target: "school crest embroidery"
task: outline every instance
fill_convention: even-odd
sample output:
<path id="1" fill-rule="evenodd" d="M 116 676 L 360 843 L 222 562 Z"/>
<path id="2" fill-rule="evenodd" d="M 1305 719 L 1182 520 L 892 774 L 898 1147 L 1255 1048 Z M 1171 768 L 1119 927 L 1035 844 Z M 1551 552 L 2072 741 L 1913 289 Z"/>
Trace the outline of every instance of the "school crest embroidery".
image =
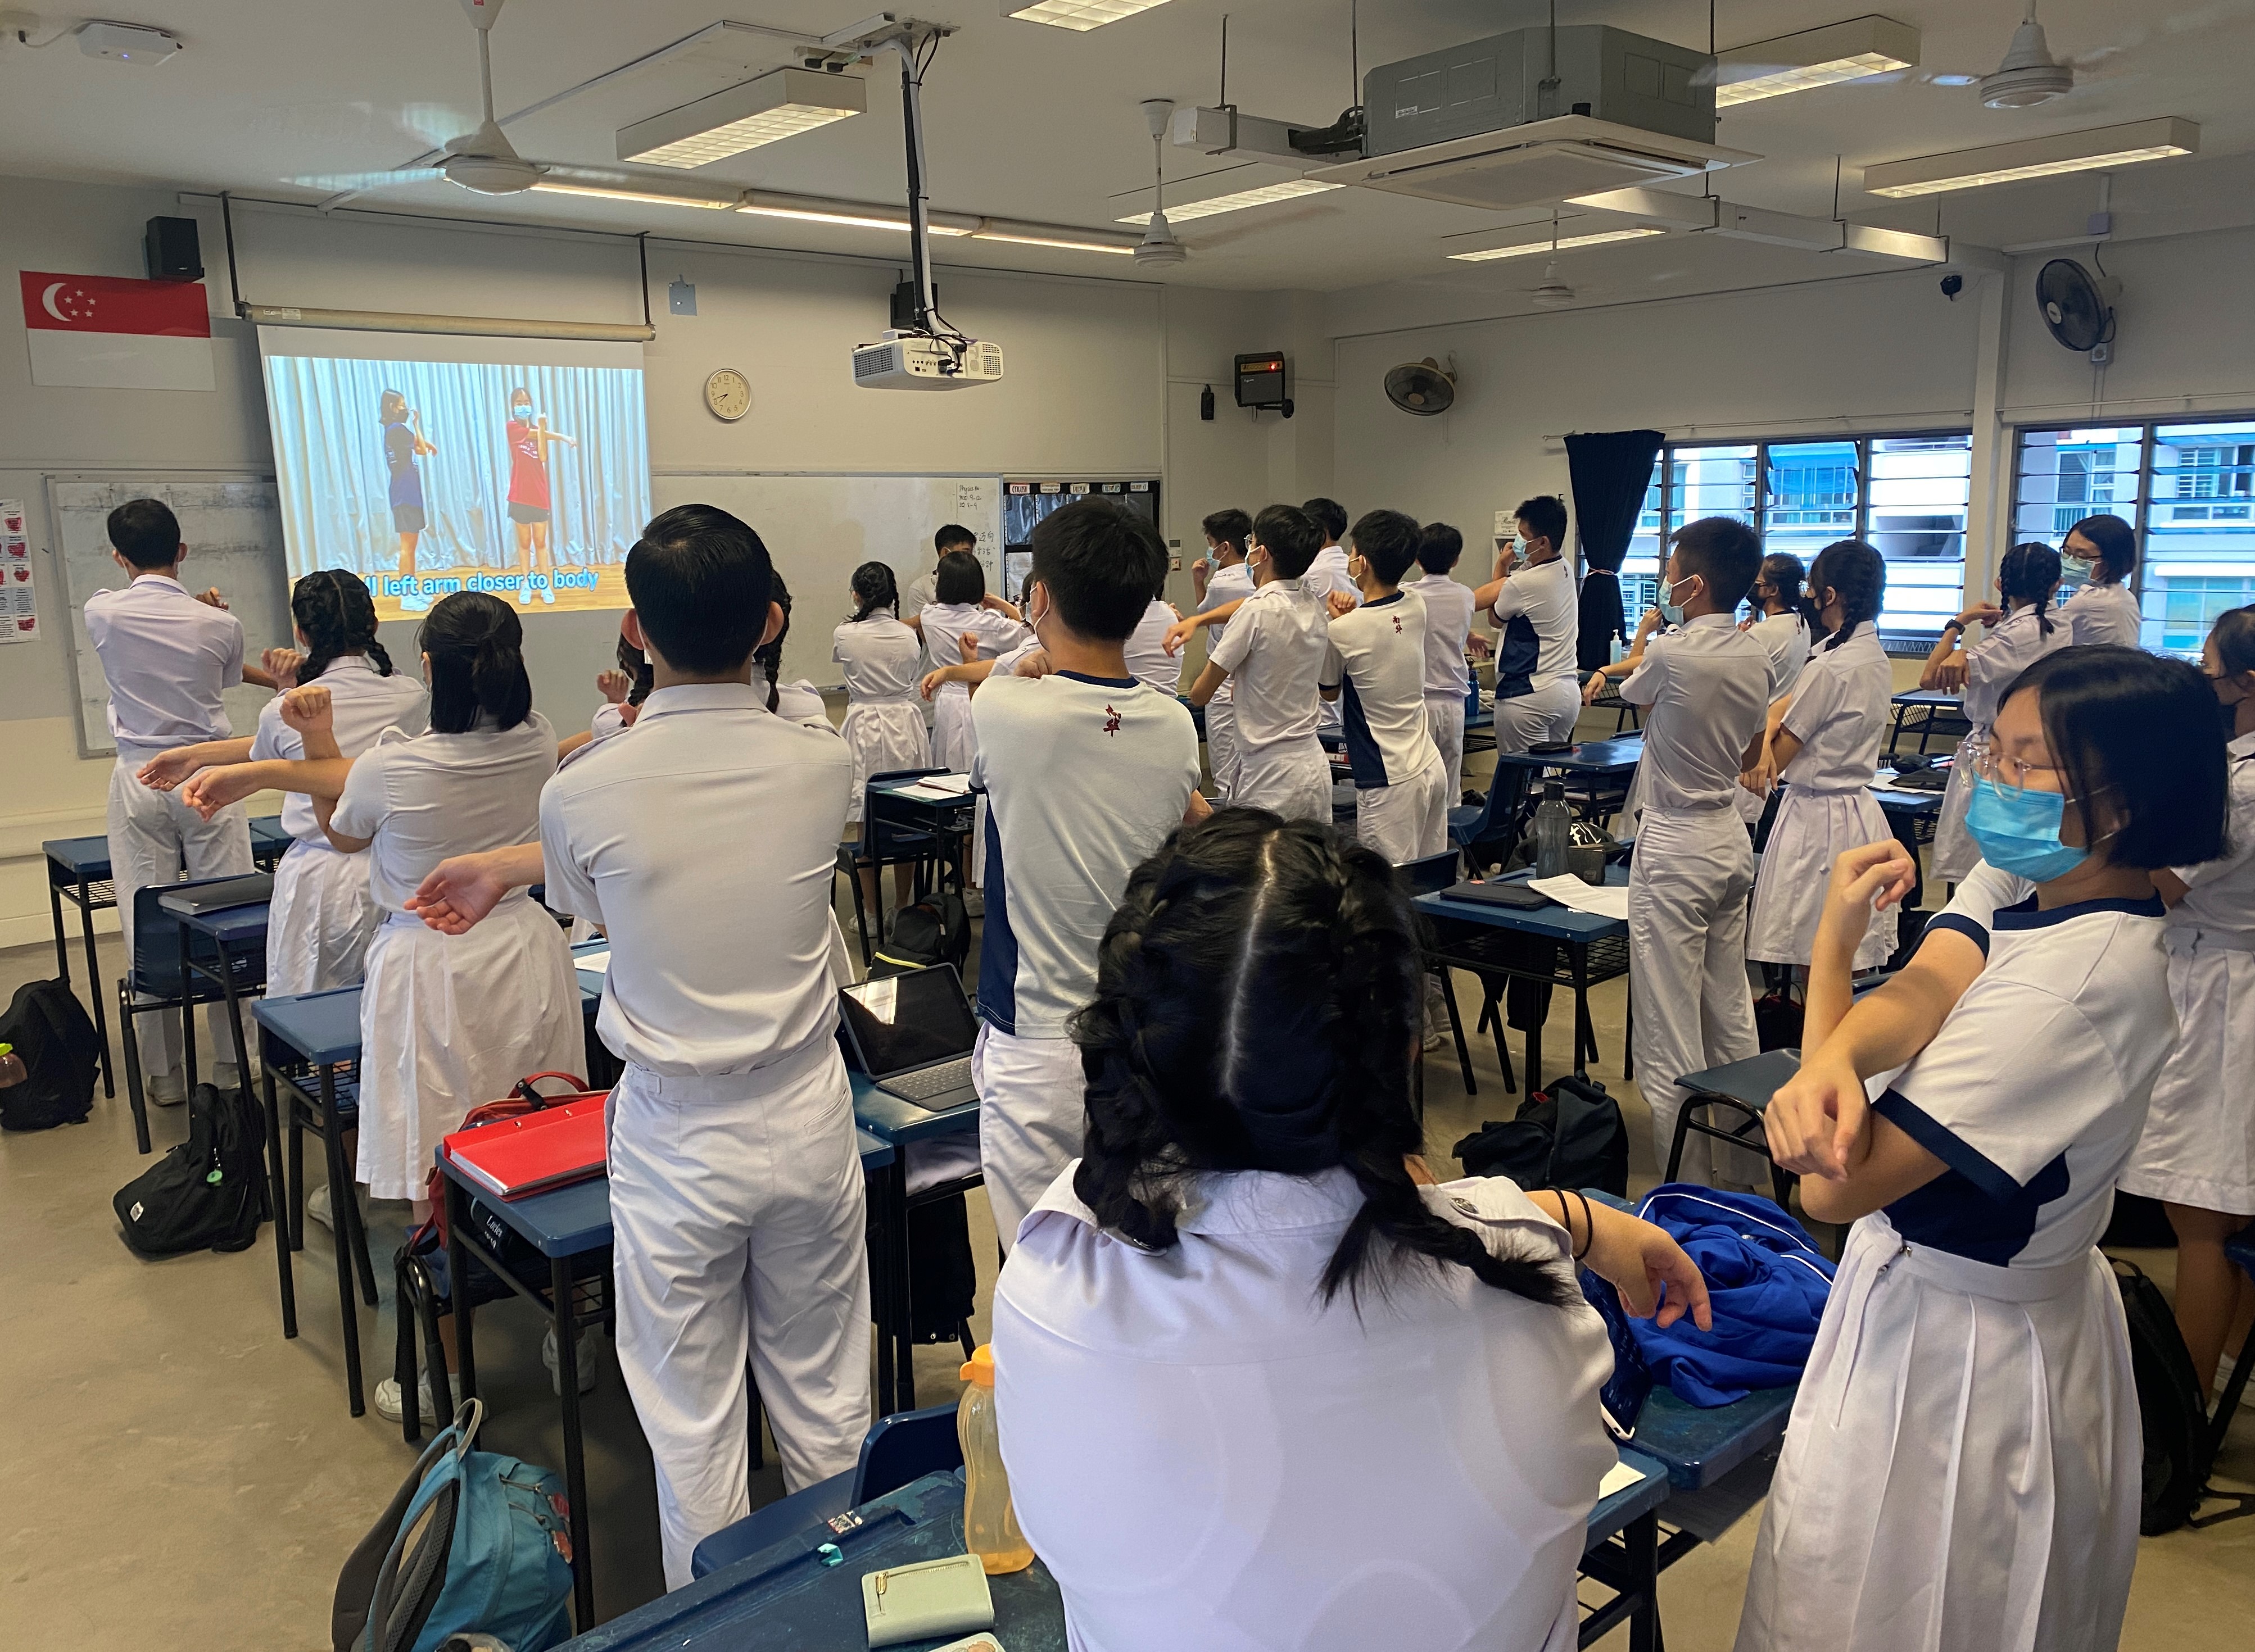
<path id="1" fill-rule="evenodd" d="M 1107 703 L 1106 709 L 1106 719 L 1102 725 L 1102 731 L 1108 735 L 1115 735 L 1120 732 L 1121 725 L 1121 715 Z"/>

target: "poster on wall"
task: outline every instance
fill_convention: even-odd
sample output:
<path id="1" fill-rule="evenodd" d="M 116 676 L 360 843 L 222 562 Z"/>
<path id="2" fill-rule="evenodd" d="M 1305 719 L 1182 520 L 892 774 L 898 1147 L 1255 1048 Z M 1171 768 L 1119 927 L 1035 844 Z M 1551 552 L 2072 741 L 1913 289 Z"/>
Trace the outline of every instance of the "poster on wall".
<path id="1" fill-rule="evenodd" d="M 0 500 L 0 644 L 34 641 L 38 634 L 36 590 L 25 507 L 21 500 Z"/>

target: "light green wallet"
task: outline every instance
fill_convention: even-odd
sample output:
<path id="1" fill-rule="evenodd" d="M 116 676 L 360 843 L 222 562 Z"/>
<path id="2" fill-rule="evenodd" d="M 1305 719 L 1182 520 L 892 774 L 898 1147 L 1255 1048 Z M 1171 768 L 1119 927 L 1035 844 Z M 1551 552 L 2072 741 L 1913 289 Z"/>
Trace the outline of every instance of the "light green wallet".
<path id="1" fill-rule="evenodd" d="M 915 1640 L 963 1634 L 993 1627 L 994 1610 L 986 1572 L 977 1556 L 967 1554 L 867 1574 L 861 1580 L 869 1647 L 878 1648 Z"/>

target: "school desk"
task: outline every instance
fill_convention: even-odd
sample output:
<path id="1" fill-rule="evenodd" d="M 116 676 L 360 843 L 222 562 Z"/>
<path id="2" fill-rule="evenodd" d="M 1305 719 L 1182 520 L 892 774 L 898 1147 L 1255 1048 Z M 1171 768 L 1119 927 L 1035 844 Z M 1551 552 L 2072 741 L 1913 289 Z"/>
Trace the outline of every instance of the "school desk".
<path id="1" fill-rule="evenodd" d="M 868 1074 L 849 1070 L 857 1126 L 896 1151 L 896 1158 L 870 1181 L 871 1199 L 882 1204 L 882 1220 L 876 1225 L 888 1242 L 881 1266 L 873 1264 L 871 1277 L 875 1316 L 880 1328 L 877 1374 L 879 1413 L 885 1416 L 915 1409 L 913 1303 L 910 1288 L 909 1158 L 910 1147 L 967 1139 L 976 1146 L 980 1109 L 975 1100 L 934 1112 L 882 1089 Z M 914 1202 L 950 1196 L 982 1184 L 982 1175 L 973 1174 L 917 1192 Z"/>
<path id="2" fill-rule="evenodd" d="M 1922 755 L 1927 752 L 1930 738 L 1960 737 L 1970 732 L 1970 724 L 1963 714 L 1961 696 L 1956 691 L 1919 690 L 1900 692 L 1892 696 L 1893 719 L 1887 746 L 1887 757 L 1894 757 L 1900 741 L 1915 718 L 1919 738 L 1918 752 Z"/>
<path id="3" fill-rule="evenodd" d="M 95 912 L 114 908 L 117 903 L 106 835 L 44 841 L 42 847 L 46 861 L 59 977 L 66 987 L 70 986 L 70 965 L 61 903 L 67 900 L 79 909 L 95 1026 L 97 1032 L 105 1099 L 114 1099 L 116 1094 L 93 920 Z"/>
<path id="4" fill-rule="evenodd" d="M 1415 905 L 1434 927 L 1430 956 L 1438 962 L 1474 973 L 1482 982 L 1484 1004 L 1478 1031 L 1493 1030 L 1507 1082 L 1512 1069 L 1504 1043 L 1506 1011 L 1499 984 L 1517 980 L 1570 988 L 1575 995 L 1574 1074 L 1586 1079 L 1586 1061 L 1598 1053 L 1587 1003 L 1590 988 L 1627 975 L 1629 928 L 1625 921 L 1557 905 L 1524 910 L 1453 900 L 1438 892 L 1417 897 Z M 1528 1094 L 1541 1087 L 1542 1030 L 1540 1017 L 1524 1033 Z M 1626 868 L 1608 867 L 1607 883 L 1621 886 L 1628 880 Z M 1633 1076 L 1629 1054 L 1624 1049 L 1624 1076 Z M 1529 874 L 1523 870 L 1501 881 L 1524 882 Z M 1562 948 L 1566 955 L 1563 973 L 1557 955 Z"/>
<path id="5" fill-rule="evenodd" d="M 858 1507 L 859 1523 L 840 1534 L 825 1522 L 793 1535 L 566 1642 L 561 1652 L 862 1652 L 868 1643 L 861 1581 L 869 1572 L 964 1553 L 963 1481 L 959 1471 L 930 1474 Z M 1639 1471 L 1638 1481 L 1596 1504 L 1589 1519 L 1584 1570 L 1617 1593 L 1581 1627 L 1580 1645 L 1587 1646 L 1627 1618 L 1636 1652 L 1658 1646 L 1656 1512 L 1668 1494 L 1666 1470 L 1632 1449 L 1621 1460 Z M 1064 1652 L 1067 1643 L 1061 1596 L 1039 1558 L 1027 1569 L 988 1578 L 996 1614 L 991 1634 L 1009 1652 Z M 899 1652 L 925 1652 L 958 1636 L 906 1642 Z M 825 1544 L 841 1557 L 826 1564 Z"/>
<path id="6" fill-rule="evenodd" d="M 295 841 L 282 828 L 280 814 L 250 818 L 248 824 L 254 864 L 258 870 L 270 872 Z"/>
<path id="7" fill-rule="evenodd" d="M 250 1069 L 240 1007 L 242 998 L 263 991 L 270 906 L 266 901 L 198 913 L 183 909 L 188 897 L 159 896 L 158 905 L 177 920 L 180 933 L 181 997 L 183 1005 L 183 1052 L 186 1082 L 192 1089 L 197 1082 L 197 1054 L 192 989 L 195 976 L 200 976 L 221 990 L 229 1022 L 234 1058 L 241 1082 L 247 1084 Z"/>
<path id="8" fill-rule="evenodd" d="M 943 775 L 872 785 L 868 788 L 868 807 L 875 810 L 887 822 L 907 830 L 930 833 L 935 837 L 943 869 L 953 869 L 955 888 L 967 887 L 967 868 L 961 864 L 961 839 L 973 830 L 975 801 L 968 792 L 958 798 L 943 801 L 917 795 L 910 789 L 928 780 L 950 778 Z"/>

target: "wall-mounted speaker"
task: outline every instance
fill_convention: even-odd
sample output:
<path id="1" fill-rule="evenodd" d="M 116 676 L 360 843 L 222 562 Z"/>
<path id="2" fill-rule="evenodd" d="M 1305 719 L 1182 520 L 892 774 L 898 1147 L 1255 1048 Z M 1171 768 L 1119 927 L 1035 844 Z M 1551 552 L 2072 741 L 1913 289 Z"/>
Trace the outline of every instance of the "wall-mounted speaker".
<path id="1" fill-rule="evenodd" d="M 153 280 L 177 282 L 197 281 L 203 276 L 197 222 L 193 219 L 181 217 L 153 217 L 147 220 L 144 246 L 148 277 Z"/>

